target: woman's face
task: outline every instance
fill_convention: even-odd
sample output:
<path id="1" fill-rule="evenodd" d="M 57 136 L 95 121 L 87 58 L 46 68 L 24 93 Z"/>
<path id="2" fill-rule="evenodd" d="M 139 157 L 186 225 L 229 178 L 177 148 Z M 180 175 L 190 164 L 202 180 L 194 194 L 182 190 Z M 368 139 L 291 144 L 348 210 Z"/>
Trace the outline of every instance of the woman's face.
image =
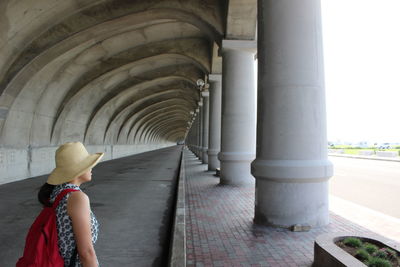
<path id="1" fill-rule="evenodd" d="M 80 176 L 79 178 L 82 183 L 91 181 L 92 173 L 92 169 L 89 169 L 89 170 Z"/>

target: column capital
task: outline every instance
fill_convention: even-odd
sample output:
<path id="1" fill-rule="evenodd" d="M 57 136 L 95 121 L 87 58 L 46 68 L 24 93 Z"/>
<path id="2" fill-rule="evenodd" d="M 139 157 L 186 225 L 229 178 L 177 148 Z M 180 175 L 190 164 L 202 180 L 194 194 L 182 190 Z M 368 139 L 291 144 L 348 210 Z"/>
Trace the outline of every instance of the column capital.
<path id="1" fill-rule="evenodd" d="M 221 46 L 220 53 L 223 53 L 227 51 L 232 50 L 243 51 L 253 53 L 255 54 L 257 51 L 257 41 L 255 40 L 232 40 L 224 39 Z"/>
<path id="2" fill-rule="evenodd" d="M 209 74 L 208 79 L 208 81 L 213 82 L 221 82 L 222 80 L 222 74 Z"/>

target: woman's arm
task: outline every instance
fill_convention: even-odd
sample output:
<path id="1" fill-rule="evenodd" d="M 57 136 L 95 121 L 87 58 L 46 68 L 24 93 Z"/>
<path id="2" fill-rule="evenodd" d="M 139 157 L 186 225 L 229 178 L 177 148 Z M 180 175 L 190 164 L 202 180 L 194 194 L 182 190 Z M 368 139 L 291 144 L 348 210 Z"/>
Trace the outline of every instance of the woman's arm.
<path id="1" fill-rule="evenodd" d="M 78 250 L 79 257 L 81 262 L 84 267 L 97 267 L 98 265 L 96 254 L 93 245 L 92 241 L 91 228 L 90 207 L 89 198 L 84 192 L 78 191 L 79 192 L 74 192 L 69 196 L 67 204 L 67 214 L 71 217 L 72 221 L 73 230 Z"/>

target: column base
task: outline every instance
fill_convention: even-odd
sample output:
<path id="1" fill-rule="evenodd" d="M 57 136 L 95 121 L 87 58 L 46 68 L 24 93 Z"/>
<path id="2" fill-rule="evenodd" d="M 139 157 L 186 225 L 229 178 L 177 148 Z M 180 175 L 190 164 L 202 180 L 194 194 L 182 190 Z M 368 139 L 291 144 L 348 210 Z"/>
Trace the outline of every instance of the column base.
<path id="1" fill-rule="evenodd" d="M 200 155 L 199 150 L 200 152 L 200 147 L 198 146 L 195 147 L 195 152 L 194 153 L 198 159 L 200 159 Z"/>
<path id="2" fill-rule="evenodd" d="M 245 162 L 233 162 L 221 161 L 220 166 L 220 185 L 230 185 L 237 186 L 250 185 L 254 184 L 254 178 L 250 172 L 250 165 L 251 161 Z"/>
<path id="3" fill-rule="evenodd" d="M 219 152 L 220 151 L 216 150 L 208 149 L 207 153 L 208 155 L 208 170 L 210 171 L 214 171 L 218 168 L 220 168 L 220 161 L 219 161 L 217 156 Z"/>
<path id="4" fill-rule="evenodd" d="M 245 185 L 254 184 L 254 178 L 251 174 L 250 169 L 250 165 L 255 156 L 251 153 L 229 152 L 221 152 L 217 155 L 220 161 L 221 170 L 220 175 L 220 184 L 225 185 L 229 185 L 240 186 Z"/>
<path id="5" fill-rule="evenodd" d="M 294 225 L 308 225 L 312 227 L 326 226 L 329 222 L 328 182 L 328 181 L 312 183 L 283 183 L 261 179 L 256 179 L 256 188 L 255 211 L 254 223 L 269 226 L 285 228 L 289 228 Z"/>
<path id="6" fill-rule="evenodd" d="M 328 180 L 333 174 L 333 167 L 331 162 L 326 159 L 310 160 L 268 160 L 256 159 L 252 164 L 252 173 L 256 178 L 255 214 L 254 221 L 257 224 L 287 228 L 296 225 L 308 225 L 312 227 L 322 226 L 329 223 Z"/>

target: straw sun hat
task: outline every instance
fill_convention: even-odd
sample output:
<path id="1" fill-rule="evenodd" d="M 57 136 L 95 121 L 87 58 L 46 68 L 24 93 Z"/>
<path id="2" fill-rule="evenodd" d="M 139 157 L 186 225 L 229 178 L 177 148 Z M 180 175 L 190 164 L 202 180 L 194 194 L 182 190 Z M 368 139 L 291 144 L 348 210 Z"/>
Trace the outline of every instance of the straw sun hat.
<path id="1" fill-rule="evenodd" d="M 56 163 L 56 168 L 53 170 L 48 178 L 47 183 L 52 185 L 56 185 L 68 182 L 75 178 L 80 176 L 96 165 L 100 161 L 104 154 L 105 153 L 101 153 L 89 154 L 84 146 L 81 142 L 72 142 L 61 145 L 56 151 L 55 159 Z"/>

